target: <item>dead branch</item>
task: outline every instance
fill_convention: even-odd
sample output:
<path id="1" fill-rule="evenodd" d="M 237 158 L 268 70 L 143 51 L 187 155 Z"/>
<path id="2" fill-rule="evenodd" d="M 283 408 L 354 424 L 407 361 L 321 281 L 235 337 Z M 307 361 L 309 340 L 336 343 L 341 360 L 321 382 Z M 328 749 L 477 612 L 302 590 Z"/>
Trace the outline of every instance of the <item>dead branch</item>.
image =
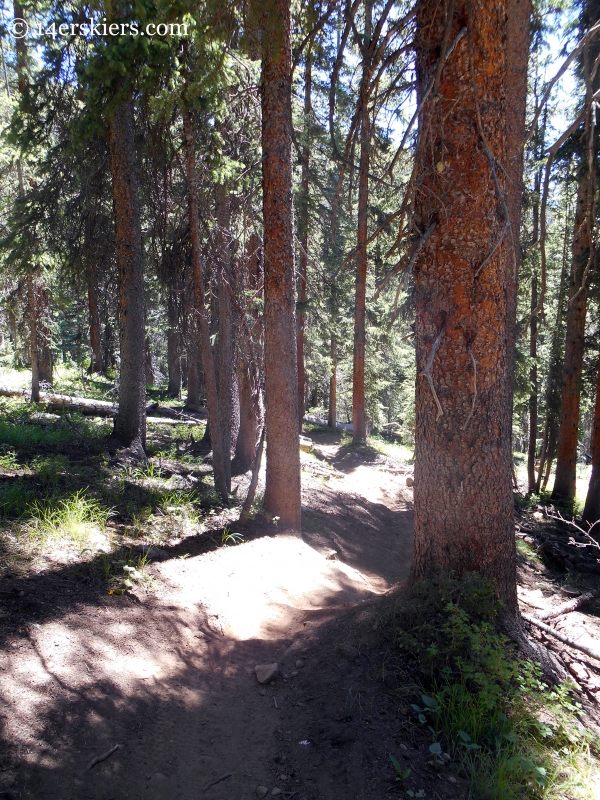
<path id="1" fill-rule="evenodd" d="M 539 628 L 565 644 L 587 655 L 600 661 L 600 653 L 577 642 L 576 642 L 537 618 L 521 613 L 521 617 L 527 622 Z"/>
<path id="2" fill-rule="evenodd" d="M 548 100 L 552 90 L 558 81 L 564 74 L 589 41 L 600 31 L 600 22 L 591 28 L 585 33 L 571 53 L 565 60 L 555 75 L 549 83 L 535 112 L 532 122 L 524 140 L 523 144 L 527 143 L 535 130 L 540 115 Z"/>
<path id="3" fill-rule="evenodd" d="M 434 221 L 420 238 L 414 248 L 408 262 L 405 266 L 406 257 L 400 260 L 397 265 L 390 270 L 379 283 L 373 298 L 376 302 L 382 290 L 393 276 L 399 272 L 404 268 L 405 270 L 402 285 L 405 288 L 410 273 L 421 250 L 431 236 L 438 223 Z"/>
<path id="4" fill-rule="evenodd" d="M 425 376 L 428 380 L 438 411 L 436 418 L 436 423 L 443 414 L 443 411 L 440 402 L 436 393 L 430 371 L 432 366 L 436 351 L 441 340 L 444 330 L 443 326 L 434 343 L 424 370 L 419 374 Z"/>
<path id="5" fill-rule="evenodd" d="M 208 782 L 203 788 L 203 792 L 206 792 L 210 788 L 215 785 L 235 775 L 235 772 L 230 772 L 223 775 L 218 778 Z"/>
<path id="6" fill-rule="evenodd" d="M 555 618 L 564 614 L 574 611 L 590 602 L 600 596 L 600 590 L 594 590 L 581 595 L 566 602 L 557 608 L 538 614 L 537 618 L 543 621 Z"/>
<path id="7" fill-rule="evenodd" d="M 106 752 L 101 755 L 96 757 L 90 762 L 88 766 L 88 770 L 90 770 L 96 765 L 108 759 L 112 755 L 120 748 L 120 744 L 116 744 L 115 746 Z"/>

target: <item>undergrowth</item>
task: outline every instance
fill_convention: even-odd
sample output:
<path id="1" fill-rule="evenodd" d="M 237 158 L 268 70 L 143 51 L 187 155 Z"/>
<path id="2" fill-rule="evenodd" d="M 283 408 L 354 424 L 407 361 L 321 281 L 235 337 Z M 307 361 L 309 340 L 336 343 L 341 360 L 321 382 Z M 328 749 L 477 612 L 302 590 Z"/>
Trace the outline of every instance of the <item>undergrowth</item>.
<path id="1" fill-rule="evenodd" d="M 578 719 L 579 705 L 571 699 L 568 684 L 550 688 L 542 678 L 539 666 L 520 657 L 513 643 L 497 630 L 497 617 L 500 606 L 492 584 L 477 575 L 467 575 L 461 580 L 440 578 L 418 583 L 409 595 L 398 602 L 389 620 L 388 629 L 393 649 L 401 652 L 406 671 L 399 669 L 395 676 L 399 695 L 408 675 L 420 686 L 421 694 L 411 706 L 413 719 L 430 733 L 433 766 L 441 767 L 444 762 L 441 757 L 446 752 L 470 783 L 472 800 L 591 800 L 594 795 L 593 785 L 598 743 Z"/>

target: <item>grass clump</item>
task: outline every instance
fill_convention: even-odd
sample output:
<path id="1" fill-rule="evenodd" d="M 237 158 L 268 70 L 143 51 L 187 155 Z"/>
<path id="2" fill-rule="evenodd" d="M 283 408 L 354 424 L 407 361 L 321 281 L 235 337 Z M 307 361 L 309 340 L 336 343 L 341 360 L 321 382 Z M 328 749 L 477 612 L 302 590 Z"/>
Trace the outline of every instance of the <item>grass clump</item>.
<path id="1" fill-rule="evenodd" d="M 65 540 L 70 541 L 82 547 L 105 533 L 106 523 L 111 515 L 111 511 L 101 506 L 96 499 L 89 497 L 85 490 L 79 490 L 70 496 L 55 502 L 51 500 L 35 501 L 29 505 L 25 512 L 31 517 L 23 526 L 31 542 L 43 545 L 51 540 Z"/>
<path id="2" fill-rule="evenodd" d="M 500 607 L 493 584 L 473 573 L 461 579 L 441 578 L 420 582 L 414 586 L 411 595 L 398 604 L 391 618 L 390 630 L 393 648 L 401 650 L 409 672 L 416 679 L 422 693 L 412 708 L 415 718 L 432 736 L 430 749 L 434 762 L 444 750 L 453 757 L 463 775 L 470 779 L 472 800 L 537 800 L 568 797 L 572 800 L 586 800 L 593 796 L 590 782 L 596 765 L 589 746 L 595 746 L 593 737 L 577 719 L 579 708 L 569 697 L 569 685 L 551 689 L 542 679 L 538 665 L 520 658 L 513 643 L 498 631 L 497 618 Z"/>

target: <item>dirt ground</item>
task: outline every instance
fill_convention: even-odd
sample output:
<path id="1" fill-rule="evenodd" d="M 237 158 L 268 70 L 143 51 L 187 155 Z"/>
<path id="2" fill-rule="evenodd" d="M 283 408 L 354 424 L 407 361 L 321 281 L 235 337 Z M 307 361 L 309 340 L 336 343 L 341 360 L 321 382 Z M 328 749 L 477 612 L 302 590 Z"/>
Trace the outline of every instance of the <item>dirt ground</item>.
<path id="1" fill-rule="evenodd" d="M 411 491 L 405 483 L 410 469 L 383 456 L 340 447 L 338 436 L 310 432 L 316 450 L 303 457 L 303 528 L 301 537 L 280 532 L 272 525 L 252 530 L 242 544 L 204 552 L 192 536 L 167 549 L 165 560 L 152 564 L 153 588 L 116 596 L 78 583 L 75 564 L 25 577 L 5 579 L 0 591 L 0 746 L 0 798 L 32 800 L 247 800 L 261 796 L 300 800 L 370 800 L 405 795 L 405 789 L 439 800 L 466 798 L 469 790 L 449 765 L 438 771 L 429 764 L 428 741 L 382 684 L 382 644 L 377 630 L 378 604 L 408 575 L 412 550 Z M 255 665 L 279 664 L 279 677 L 264 687 L 257 682 Z M 402 788 L 397 784 L 390 754 L 412 772 Z M 538 600 L 536 579 L 532 577 L 522 596 L 529 604 Z M 116 751 L 90 768 L 93 760 L 119 745 Z"/>

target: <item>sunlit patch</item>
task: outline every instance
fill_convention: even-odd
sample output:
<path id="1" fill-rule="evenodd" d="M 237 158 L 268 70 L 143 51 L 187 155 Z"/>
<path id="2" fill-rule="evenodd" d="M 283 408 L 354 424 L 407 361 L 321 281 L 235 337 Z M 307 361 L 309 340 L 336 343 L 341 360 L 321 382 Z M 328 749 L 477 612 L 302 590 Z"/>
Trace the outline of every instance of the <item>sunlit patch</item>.
<path id="1" fill-rule="evenodd" d="M 285 628 L 297 612 L 330 609 L 354 602 L 367 595 L 380 592 L 360 572 L 342 563 L 330 561 L 297 537 L 280 535 L 274 538 L 267 537 L 233 548 L 225 548 L 217 552 L 189 560 L 184 567 L 179 563 L 169 562 L 161 565 L 161 573 L 173 584 L 178 585 L 177 600 L 190 608 L 199 603 L 205 607 L 212 625 L 222 632 L 240 640 L 255 638 L 272 638 L 274 628 Z"/>

